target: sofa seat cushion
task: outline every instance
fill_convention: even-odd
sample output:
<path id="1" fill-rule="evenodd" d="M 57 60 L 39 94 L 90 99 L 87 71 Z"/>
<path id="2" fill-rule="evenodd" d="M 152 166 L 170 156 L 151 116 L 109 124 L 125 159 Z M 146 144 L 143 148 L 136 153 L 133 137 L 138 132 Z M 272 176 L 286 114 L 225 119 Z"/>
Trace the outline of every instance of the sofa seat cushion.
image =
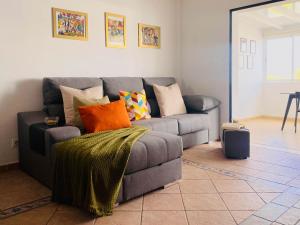
<path id="1" fill-rule="evenodd" d="M 157 131 L 164 132 L 177 135 L 179 134 L 178 127 L 178 123 L 176 119 L 166 118 L 153 118 L 149 119 L 136 121 L 133 121 L 132 124 L 135 125 L 144 126 L 149 128 L 154 131 Z"/>
<path id="2" fill-rule="evenodd" d="M 180 115 L 176 115 L 167 117 L 169 119 L 176 119 L 178 122 L 179 135 L 182 135 L 199 131 L 209 129 L 209 118 L 207 114 L 184 114 Z"/>
<path id="3" fill-rule="evenodd" d="M 136 142 L 134 144 L 132 147 L 131 152 L 127 166 L 125 174 L 129 174 L 149 168 L 157 166 L 170 161 L 178 158 L 182 156 L 183 146 L 181 137 L 176 136 L 171 134 L 154 131 L 151 131 L 147 133 Z"/>

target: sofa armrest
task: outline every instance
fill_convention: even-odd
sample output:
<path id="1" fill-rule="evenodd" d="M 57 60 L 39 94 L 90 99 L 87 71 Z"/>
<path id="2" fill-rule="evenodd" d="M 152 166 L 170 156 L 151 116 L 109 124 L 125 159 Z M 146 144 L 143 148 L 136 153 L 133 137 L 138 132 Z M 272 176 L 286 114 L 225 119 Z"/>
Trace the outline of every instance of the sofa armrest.
<path id="1" fill-rule="evenodd" d="M 22 112 L 18 113 L 18 126 L 19 146 L 20 158 L 21 164 L 24 157 L 28 156 L 28 151 L 32 151 L 32 144 L 31 140 L 39 137 L 31 137 L 31 127 L 37 124 L 43 124 L 44 120 L 47 115 L 44 111 L 35 111 L 33 112 Z M 41 153 L 48 157 L 51 155 L 51 146 L 57 142 L 63 141 L 69 139 L 73 137 L 80 136 L 80 130 L 76 127 L 64 126 L 62 127 L 57 127 L 46 129 L 41 127 L 43 134 L 40 141 L 38 140 L 39 144 L 39 148 L 37 152 Z"/>
<path id="2" fill-rule="evenodd" d="M 46 116 L 48 115 L 43 111 L 34 111 L 30 112 L 20 112 L 17 114 L 19 126 L 21 124 L 28 126 L 28 127 L 33 124 L 38 123 L 43 123 Z"/>
<path id="3" fill-rule="evenodd" d="M 31 112 L 20 112 L 17 114 L 18 126 L 19 149 L 20 155 L 20 160 L 22 164 L 23 155 L 24 156 L 26 156 L 26 151 L 30 149 L 30 126 L 33 124 L 39 123 L 43 123 L 44 119 L 47 115 L 45 112 L 41 111 L 33 111 Z"/>
<path id="4" fill-rule="evenodd" d="M 50 159 L 53 163 L 54 162 L 55 156 L 55 151 L 52 150 L 53 145 L 59 142 L 66 141 L 72 138 L 77 137 L 81 135 L 80 129 L 76 127 L 72 126 L 64 126 L 62 127 L 58 127 L 47 129 L 45 132 L 45 146 L 46 154 Z"/>
<path id="5" fill-rule="evenodd" d="M 206 96 L 202 95 L 185 95 L 187 96 L 183 96 L 184 101 L 188 112 L 190 113 L 201 112 L 207 112 L 213 109 L 218 107 L 221 103 L 219 100 L 213 97 Z"/>
<path id="6" fill-rule="evenodd" d="M 80 129 L 76 127 L 72 126 L 65 126 L 61 127 L 57 127 L 51 128 L 46 130 L 46 139 L 50 145 L 60 142 L 65 141 L 72 138 L 77 137 L 81 135 Z"/>

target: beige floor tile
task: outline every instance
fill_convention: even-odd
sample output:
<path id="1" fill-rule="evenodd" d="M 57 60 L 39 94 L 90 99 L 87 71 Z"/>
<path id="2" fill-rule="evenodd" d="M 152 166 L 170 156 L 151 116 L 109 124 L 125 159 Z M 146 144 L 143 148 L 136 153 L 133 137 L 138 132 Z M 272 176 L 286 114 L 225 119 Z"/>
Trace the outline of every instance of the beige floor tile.
<path id="1" fill-rule="evenodd" d="M 267 172 L 272 173 L 278 175 L 286 176 L 291 178 L 295 178 L 295 177 L 299 176 L 300 172 L 300 170 L 299 169 L 295 169 L 284 166 L 274 165 L 273 164 L 271 168 L 267 170 Z"/>
<path id="2" fill-rule="evenodd" d="M 235 223 L 232 217 L 228 211 L 187 211 L 188 220 L 190 225 L 235 225 Z"/>
<path id="3" fill-rule="evenodd" d="M 47 223 L 47 222 L 51 217 L 55 211 L 57 206 L 56 204 L 51 204 L 46 206 L 35 209 L 4 219 L 0 220 L 0 225 L 43 225 Z"/>
<path id="4" fill-rule="evenodd" d="M 27 187 L 33 184 L 34 183 L 39 183 L 36 181 L 31 177 L 22 171 L 17 169 L 18 170 L 11 170 L 6 172 L 0 173 L 0 180 L 6 182 L 0 182 L 0 193 L 5 193 L 9 190 L 11 191 L 15 191 L 19 190 L 20 186 L 19 188 L 20 184 L 23 187 Z"/>
<path id="5" fill-rule="evenodd" d="M 231 214 L 237 223 L 238 224 L 240 223 L 253 214 L 256 211 L 231 211 Z"/>
<path id="6" fill-rule="evenodd" d="M 60 210 L 57 210 L 51 218 L 47 225 L 93 225 L 95 219 L 89 214 L 88 213 L 74 207 L 62 207 L 64 208 L 60 208 Z"/>
<path id="7" fill-rule="evenodd" d="M 121 204 L 117 206 L 114 210 L 115 211 L 140 211 L 142 210 L 143 198 L 144 197 L 140 197 L 135 199 L 134 199 L 127 202 Z"/>
<path id="8" fill-rule="evenodd" d="M 250 176 L 254 176 L 260 172 L 261 171 L 253 169 L 237 166 L 231 166 L 225 169 L 235 172 L 239 174 Z"/>
<path id="9" fill-rule="evenodd" d="M 291 187 L 287 189 L 286 192 L 295 194 L 300 195 L 300 188 L 292 187 Z"/>
<path id="10" fill-rule="evenodd" d="M 264 172 L 259 172 L 259 173 L 254 176 L 258 178 L 259 178 L 273 182 L 282 183 L 280 184 L 285 184 L 292 180 L 292 178 L 285 176 L 280 175 L 276 175 L 272 173 Z"/>
<path id="11" fill-rule="evenodd" d="M 262 218 L 257 217 L 252 215 L 252 216 L 249 217 L 241 223 L 239 224 L 242 225 L 271 225 L 272 222 L 269 221 Z"/>
<path id="12" fill-rule="evenodd" d="M 183 211 L 144 211 L 142 214 L 142 225 L 160 225 L 158 224 L 165 225 L 188 225 L 188 224 L 185 212 Z"/>
<path id="13" fill-rule="evenodd" d="M 300 188 L 300 179 L 296 179 L 292 180 L 292 181 L 287 184 L 294 187 Z"/>
<path id="14" fill-rule="evenodd" d="M 261 180 L 257 180 L 259 181 L 249 182 L 247 183 L 257 192 L 273 192 L 273 193 L 277 192 L 281 192 L 285 191 L 288 187 L 288 186 L 281 184 L 276 183 L 268 181 Z"/>
<path id="15" fill-rule="evenodd" d="M 166 187 L 163 189 L 158 190 L 153 193 L 168 194 L 172 193 L 176 194 L 179 194 L 180 192 L 179 184 L 173 184 L 173 185 Z"/>
<path id="16" fill-rule="evenodd" d="M 267 203 L 268 203 L 270 202 L 281 194 L 282 193 L 256 193 Z"/>
<path id="17" fill-rule="evenodd" d="M 9 191 L 20 191 L 20 189 L 33 189 L 33 191 L 43 191 L 49 193 L 51 193 L 49 189 L 27 174 L 20 170 L 12 170 L 2 173 L 0 173 L 0 180 L 6 182 L 0 182 L 0 194 L 2 193 L 6 193 Z"/>
<path id="18" fill-rule="evenodd" d="M 2 210 L 10 208 L 16 206 L 36 200 L 40 199 L 44 197 L 50 196 L 50 192 L 48 195 L 47 193 L 43 194 L 35 189 L 29 190 L 31 189 L 25 189 L 23 190 L 17 191 L 13 191 L 9 193 L 3 194 L 0 195 L 0 200 L 1 198 L 0 205 L 0 209 L 2 209 Z M 33 191 L 36 190 L 37 192 Z"/>
<path id="19" fill-rule="evenodd" d="M 271 202 L 278 204 L 288 207 L 292 207 L 294 205 L 300 200 L 300 196 L 299 195 L 287 192 L 281 194 Z"/>
<path id="20" fill-rule="evenodd" d="M 282 123 L 282 119 L 275 119 L 261 118 L 257 118 L 259 119 L 250 120 L 243 122 L 251 131 L 251 143 L 260 143 L 264 145 L 284 148 L 286 152 L 289 148 L 299 152 L 300 140 L 299 136 L 300 134 L 299 132 L 295 133 L 293 131 L 293 123 L 290 121 L 287 122 L 283 133 L 280 128 Z"/>
<path id="21" fill-rule="evenodd" d="M 226 207 L 224 203 L 218 194 L 182 194 L 182 196 L 184 204 L 186 210 L 226 210 Z"/>
<path id="22" fill-rule="evenodd" d="M 240 160 L 233 162 L 233 164 L 239 166 L 253 169 L 263 171 L 265 171 L 271 168 L 272 168 L 272 164 L 265 163 L 252 160 L 250 159 L 252 158 L 249 158 L 245 160 Z"/>
<path id="23" fill-rule="evenodd" d="M 298 201 L 294 206 L 295 208 L 299 208 L 300 210 L 300 201 Z"/>
<path id="24" fill-rule="evenodd" d="M 277 217 L 278 218 L 284 213 L 288 210 L 288 208 L 277 204 L 272 203 L 268 203 L 268 204 L 262 207 L 261 209 L 254 213 L 254 215 L 265 219 L 271 221 L 276 221 Z"/>
<path id="25" fill-rule="evenodd" d="M 215 186 L 219 192 L 254 192 L 254 190 L 248 185 L 246 181 L 242 180 L 213 180 L 213 182 L 215 185 Z"/>
<path id="26" fill-rule="evenodd" d="M 112 216 L 102 217 L 96 219 L 95 225 L 140 225 L 141 221 L 141 212 L 126 212 L 116 211 L 118 212 L 114 212 Z"/>
<path id="27" fill-rule="evenodd" d="M 144 197 L 143 210 L 151 210 L 149 211 L 158 210 L 184 210 L 181 194 L 158 194 L 152 193 L 154 194 L 149 194 L 145 196 Z"/>
<path id="28" fill-rule="evenodd" d="M 180 182 L 180 188 L 182 193 L 216 193 L 216 190 L 213 184 L 210 180 L 182 180 L 184 181 Z"/>
<path id="29" fill-rule="evenodd" d="M 291 208 L 286 212 L 282 215 L 282 216 L 278 218 L 276 222 L 281 223 L 287 225 L 293 225 L 297 223 L 300 219 L 300 209 L 292 208 Z"/>
<path id="30" fill-rule="evenodd" d="M 182 168 L 182 178 L 185 179 L 209 179 L 209 177 L 206 171 L 193 166 L 187 165 L 184 164 Z"/>
<path id="31" fill-rule="evenodd" d="M 221 193 L 221 196 L 227 206 L 229 210 L 257 210 L 266 204 L 261 200 L 261 198 L 255 193 Z"/>
<path id="32" fill-rule="evenodd" d="M 0 209 L 6 209 L 22 204 L 36 200 L 41 198 L 46 197 L 51 195 L 51 191 L 46 187 L 41 184 L 28 175 L 23 172 L 19 170 L 14 170 L 6 172 L 0 174 L 0 180 L 6 182 L 0 182 Z"/>
<path id="33" fill-rule="evenodd" d="M 209 177 L 211 178 L 209 179 L 216 180 L 222 180 L 237 179 L 231 176 L 227 176 L 219 173 L 209 171 L 207 172 Z"/>

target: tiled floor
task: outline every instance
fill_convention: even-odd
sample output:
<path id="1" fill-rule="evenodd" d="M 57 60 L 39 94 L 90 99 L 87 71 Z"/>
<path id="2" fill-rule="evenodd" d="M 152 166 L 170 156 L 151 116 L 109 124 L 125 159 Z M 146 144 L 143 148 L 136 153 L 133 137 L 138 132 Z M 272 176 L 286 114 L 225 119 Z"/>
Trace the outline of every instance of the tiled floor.
<path id="1" fill-rule="evenodd" d="M 282 119 L 261 117 L 263 118 L 249 119 L 251 120 L 241 121 L 252 131 L 251 138 L 253 143 L 270 146 L 274 147 L 274 149 L 285 151 L 295 152 L 300 154 L 300 125 L 298 121 L 298 131 L 296 134 L 294 131 L 294 124 L 292 120 L 287 121 L 283 132 L 281 131 Z"/>
<path id="2" fill-rule="evenodd" d="M 183 179 L 167 186 L 163 189 L 159 190 L 116 207 L 112 216 L 101 218 L 93 218 L 88 214 L 72 207 L 53 203 L 1 220 L 0 225 L 83 225 L 172 225 L 233 225 L 237 224 L 248 225 L 291 225 L 300 225 L 300 154 L 295 154 L 286 147 L 280 146 L 280 148 L 270 144 L 262 143 L 257 144 L 252 138 L 251 158 L 245 161 L 229 160 L 224 157 L 219 143 L 197 146 L 184 152 L 183 163 Z M 0 174 L 0 210 L 49 195 L 50 191 L 22 172 L 17 170 Z"/>

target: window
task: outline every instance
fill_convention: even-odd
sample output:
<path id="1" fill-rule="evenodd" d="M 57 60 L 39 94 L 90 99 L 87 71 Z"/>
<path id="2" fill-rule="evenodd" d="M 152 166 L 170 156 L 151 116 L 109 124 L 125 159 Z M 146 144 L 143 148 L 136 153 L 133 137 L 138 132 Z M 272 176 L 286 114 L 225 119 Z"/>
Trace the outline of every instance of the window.
<path id="1" fill-rule="evenodd" d="M 294 51 L 293 49 L 294 55 L 294 70 L 293 68 L 294 74 L 294 79 L 299 80 L 300 80 L 300 36 L 298 36 L 294 38 Z"/>
<path id="2" fill-rule="evenodd" d="M 266 64 L 267 80 L 300 80 L 300 36 L 293 36 L 291 37 L 287 37 L 272 39 L 268 39 L 266 42 Z"/>

